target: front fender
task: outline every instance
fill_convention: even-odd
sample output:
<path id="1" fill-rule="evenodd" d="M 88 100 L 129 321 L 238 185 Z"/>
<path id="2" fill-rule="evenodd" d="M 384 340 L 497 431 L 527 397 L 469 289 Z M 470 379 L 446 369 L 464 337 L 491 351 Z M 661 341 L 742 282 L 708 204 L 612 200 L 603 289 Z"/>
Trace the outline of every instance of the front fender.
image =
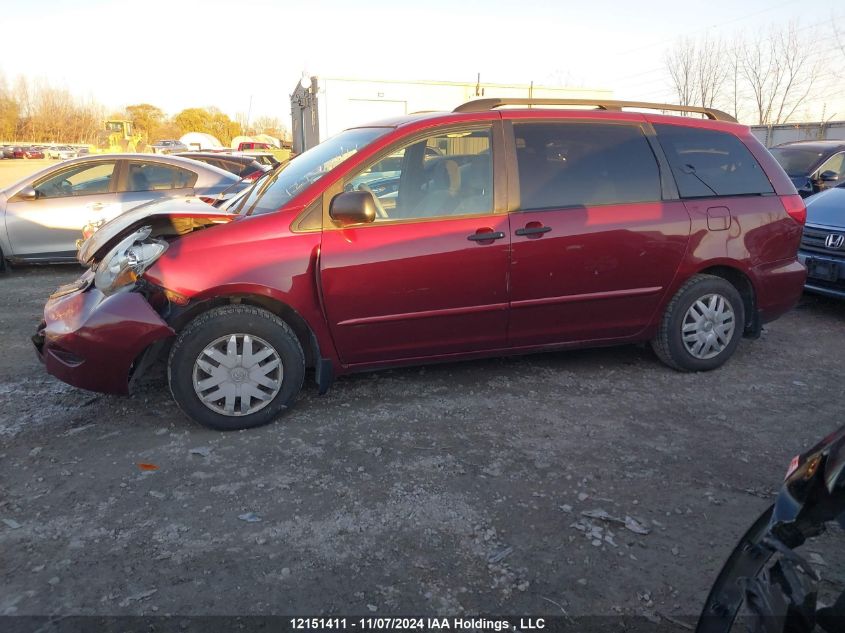
<path id="1" fill-rule="evenodd" d="M 289 230 L 289 224 L 295 213 L 282 212 L 244 219 L 185 235 L 173 241 L 167 251 L 143 276 L 150 283 L 180 295 L 190 305 L 238 297 L 256 297 L 285 310 L 291 310 L 311 329 L 318 342 L 321 357 L 330 359 L 335 369 L 340 371 L 340 365 L 322 309 L 318 281 L 321 232 L 294 233 Z"/>

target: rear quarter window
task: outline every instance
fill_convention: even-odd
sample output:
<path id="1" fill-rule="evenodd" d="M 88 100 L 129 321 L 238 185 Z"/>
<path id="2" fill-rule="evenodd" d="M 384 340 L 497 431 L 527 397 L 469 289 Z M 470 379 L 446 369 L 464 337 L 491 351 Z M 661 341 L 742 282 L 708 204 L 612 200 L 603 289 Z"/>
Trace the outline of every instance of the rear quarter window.
<path id="1" fill-rule="evenodd" d="M 760 165 L 745 145 L 733 134 L 714 130 L 659 124 L 654 126 L 660 143 L 665 153 L 682 198 L 746 195 L 761 195 L 774 193 L 771 183 Z"/>

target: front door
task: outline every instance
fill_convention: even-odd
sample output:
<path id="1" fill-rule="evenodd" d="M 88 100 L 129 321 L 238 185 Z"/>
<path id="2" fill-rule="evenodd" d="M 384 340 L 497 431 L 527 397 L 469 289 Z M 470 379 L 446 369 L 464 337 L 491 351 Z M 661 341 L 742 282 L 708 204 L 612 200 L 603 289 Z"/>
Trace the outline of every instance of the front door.
<path id="1" fill-rule="evenodd" d="M 117 160 L 103 160 L 73 164 L 35 180 L 32 185 L 36 193 L 36 199 L 25 199 L 18 194 L 11 197 L 6 205 L 6 226 L 14 256 L 31 258 L 46 257 L 53 259 L 60 257 L 74 258 L 76 251 L 76 243 L 82 236 L 82 228 L 99 209 L 110 208 L 118 204 L 115 179 Z"/>
<path id="2" fill-rule="evenodd" d="M 345 189 L 373 190 L 381 208 L 374 223 L 340 227 L 325 218 L 320 260 L 321 289 L 330 326 L 342 363 L 349 365 L 408 360 L 501 348 L 506 345 L 508 300 L 509 232 L 508 216 L 494 202 L 492 126 L 485 125 L 416 138 L 403 147 L 393 147 L 366 168 L 346 180 Z M 399 169 L 383 170 L 386 158 Z"/>
<path id="3" fill-rule="evenodd" d="M 661 201 L 661 183 L 657 160 L 639 124 L 623 124 L 583 121 L 550 123 L 515 123 L 513 147 L 517 157 L 520 192 L 520 210 L 511 214 L 512 242 L 510 345 L 521 346 L 618 339 L 634 335 L 645 328 L 672 281 L 685 252 L 690 233 L 690 220 L 682 201 Z"/>

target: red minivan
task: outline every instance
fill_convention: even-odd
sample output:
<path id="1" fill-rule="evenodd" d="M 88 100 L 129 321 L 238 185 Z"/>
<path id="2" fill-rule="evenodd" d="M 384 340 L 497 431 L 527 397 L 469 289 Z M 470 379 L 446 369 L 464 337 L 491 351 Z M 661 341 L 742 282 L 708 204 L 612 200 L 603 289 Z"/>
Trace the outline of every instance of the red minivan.
<path id="1" fill-rule="evenodd" d="M 798 302 L 807 273 L 796 257 L 806 210 L 785 172 L 744 126 L 716 110 L 624 102 L 587 103 L 516 99 L 477 99 L 449 113 L 422 113 L 348 129 L 262 177 L 224 212 L 192 199 L 136 208 L 104 225 L 80 247 L 79 260 L 89 268 L 81 278 L 51 295 L 34 341 L 49 373 L 79 388 L 122 394 L 157 358 L 166 358 L 171 393 L 186 415 L 215 429 L 237 429 L 267 424 L 293 403 L 310 368 L 322 394 L 336 375 L 384 367 L 567 348 L 651 341 L 658 358 L 679 371 L 705 371 L 721 366 L 734 352 L 742 335 L 751 337 Z M 646 109 L 693 111 L 707 118 L 642 113 Z"/>

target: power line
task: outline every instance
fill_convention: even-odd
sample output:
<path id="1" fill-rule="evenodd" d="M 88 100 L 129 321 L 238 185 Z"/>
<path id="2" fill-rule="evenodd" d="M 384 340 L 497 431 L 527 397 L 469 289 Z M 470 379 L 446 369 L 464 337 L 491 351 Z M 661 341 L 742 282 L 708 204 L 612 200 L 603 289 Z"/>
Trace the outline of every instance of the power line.
<path id="1" fill-rule="evenodd" d="M 723 22 L 711 25 L 688 32 L 688 35 L 717 28 L 753 17 L 798 2 L 800 0 L 787 0 L 786 2 L 749 14 L 742 16 Z M 625 55 L 629 53 L 636 52 L 677 40 L 677 36 L 670 39 L 619 52 L 618 55 Z"/>

